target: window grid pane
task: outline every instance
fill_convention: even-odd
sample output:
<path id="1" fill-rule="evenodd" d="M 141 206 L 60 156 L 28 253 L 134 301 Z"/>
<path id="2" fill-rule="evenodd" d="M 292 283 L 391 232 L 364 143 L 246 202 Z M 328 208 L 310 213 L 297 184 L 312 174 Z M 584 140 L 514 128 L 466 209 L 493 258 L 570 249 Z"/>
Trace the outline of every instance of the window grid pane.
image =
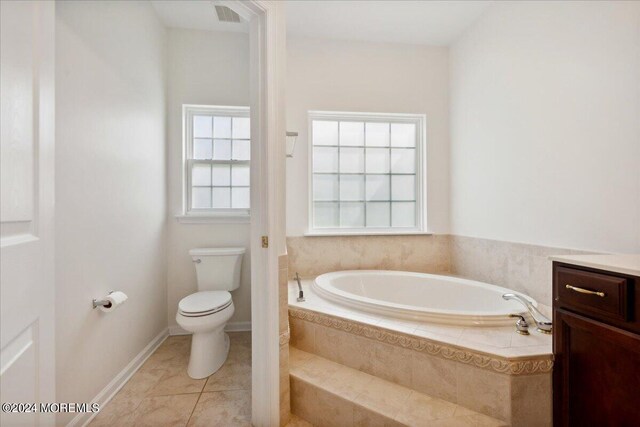
<path id="1" fill-rule="evenodd" d="M 416 226 L 416 127 L 415 123 L 371 122 L 364 120 L 364 136 L 358 133 L 362 122 L 313 119 L 312 123 L 313 171 L 312 191 L 314 228 L 412 228 Z M 394 130 L 399 134 L 394 137 Z"/>
<path id="2" fill-rule="evenodd" d="M 197 210 L 236 209 L 247 210 L 250 206 L 249 167 L 250 153 L 250 125 L 248 117 L 223 115 L 218 116 L 214 113 L 198 112 L 192 114 L 190 122 L 191 147 L 187 162 L 190 185 L 189 191 L 190 209 Z"/>

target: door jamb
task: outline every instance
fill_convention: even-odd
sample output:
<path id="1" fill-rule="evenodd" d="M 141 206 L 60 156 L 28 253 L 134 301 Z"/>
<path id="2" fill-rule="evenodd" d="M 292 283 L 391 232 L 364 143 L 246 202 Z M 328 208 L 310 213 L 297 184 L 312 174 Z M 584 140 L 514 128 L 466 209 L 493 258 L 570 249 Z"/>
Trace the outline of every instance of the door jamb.
<path id="1" fill-rule="evenodd" d="M 281 2 L 265 0 L 225 0 L 217 2 L 231 8 L 250 23 L 250 57 L 251 131 L 253 144 L 251 150 L 251 244 L 252 356 L 252 425 L 259 427 L 279 426 L 280 412 L 279 371 L 279 349 L 278 256 L 286 254 L 285 233 L 285 208 L 284 204 L 285 170 L 284 69 L 286 50 L 284 6 Z M 262 240 L 266 235 L 268 243 L 265 249 Z"/>

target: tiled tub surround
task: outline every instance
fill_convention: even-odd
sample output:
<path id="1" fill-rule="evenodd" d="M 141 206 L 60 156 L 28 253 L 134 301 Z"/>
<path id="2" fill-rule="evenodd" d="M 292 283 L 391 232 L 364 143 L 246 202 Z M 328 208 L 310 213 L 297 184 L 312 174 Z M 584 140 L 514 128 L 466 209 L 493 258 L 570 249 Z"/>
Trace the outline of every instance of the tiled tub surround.
<path id="1" fill-rule="evenodd" d="M 285 426 L 290 420 L 290 393 L 289 370 L 289 336 L 290 338 L 288 319 L 288 258 L 286 254 L 278 257 L 279 271 L 279 283 L 278 288 L 279 296 L 279 381 L 280 403 L 280 425 Z"/>
<path id="2" fill-rule="evenodd" d="M 289 259 L 289 278 L 293 278 L 298 271 L 302 278 L 313 278 L 321 274 L 334 271 L 366 269 L 395 270 L 428 273 L 447 273 L 504 287 L 529 295 L 543 305 L 551 307 L 551 263 L 548 258 L 552 255 L 585 254 L 589 252 L 451 235 L 395 235 L 391 236 L 357 236 L 287 237 Z"/>
<path id="3" fill-rule="evenodd" d="M 483 415 L 442 399 L 430 396 L 331 361 L 313 354 L 291 347 L 291 380 L 294 396 L 293 411 L 317 426 L 357 427 L 382 426 L 425 426 L 436 427 L 475 426 L 496 427 L 507 426 L 505 422 Z"/>
<path id="4" fill-rule="evenodd" d="M 287 242 L 289 262 L 289 275 L 292 279 L 297 271 L 304 278 L 316 277 L 321 274 L 334 271 L 364 269 L 377 269 L 411 271 L 429 273 L 448 272 L 450 268 L 449 251 L 449 235 L 395 235 L 393 236 L 338 236 L 288 237 Z"/>
<path id="5" fill-rule="evenodd" d="M 449 239 L 450 259 L 450 267 L 449 271 L 453 274 L 509 288 L 530 296 L 540 303 L 548 307 L 552 306 L 552 264 L 548 256 L 557 255 L 572 255 L 587 254 L 591 252 L 524 244 L 451 235 Z M 550 311 L 545 314 L 550 316 Z"/>
<path id="6" fill-rule="evenodd" d="M 514 327 L 458 327 L 399 320 L 365 314 L 321 299 L 310 288 L 311 281 L 305 280 L 303 284 L 306 301 L 301 303 L 295 301 L 297 285 L 293 280 L 289 285 L 289 311 L 291 330 L 291 345 L 296 348 L 430 396 L 441 399 L 501 420 L 516 426 L 542 426 L 551 424 L 551 337 L 534 332 L 529 336 L 517 335 Z M 293 390 L 292 400 L 298 399 Z"/>

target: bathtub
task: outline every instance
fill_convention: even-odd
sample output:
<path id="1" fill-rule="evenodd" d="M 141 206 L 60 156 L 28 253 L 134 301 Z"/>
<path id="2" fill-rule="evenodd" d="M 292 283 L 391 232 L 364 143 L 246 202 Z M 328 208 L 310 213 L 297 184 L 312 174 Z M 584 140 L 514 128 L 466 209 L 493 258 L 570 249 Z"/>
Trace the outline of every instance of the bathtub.
<path id="1" fill-rule="evenodd" d="M 478 325 L 493 326 L 514 324 L 514 319 L 509 317 L 510 313 L 523 315 L 527 312 L 523 305 L 513 300 L 507 301 L 502 298 L 503 293 L 514 293 L 528 299 L 537 308 L 537 302 L 528 296 L 509 289 L 482 282 L 442 275 L 395 271 L 367 270 L 328 272 L 317 277 L 312 285 L 313 290 L 322 297 L 337 303 L 364 311 L 393 317 L 454 325 Z"/>

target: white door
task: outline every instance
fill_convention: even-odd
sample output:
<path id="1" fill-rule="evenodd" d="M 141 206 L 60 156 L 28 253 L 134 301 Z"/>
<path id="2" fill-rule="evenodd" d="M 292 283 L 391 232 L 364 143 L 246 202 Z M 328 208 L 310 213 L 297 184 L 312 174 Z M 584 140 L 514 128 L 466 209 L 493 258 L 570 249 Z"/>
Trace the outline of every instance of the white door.
<path id="1" fill-rule="evenodd" d="M 55 5 L 53 1 L 0 1 L 0 130 L 1 136 L 0 157 L 0 396 L 2 402 L 24 403 L 55 402 L 54 293 L 54 39 Z M 2 411 L 0 415 L 0 426 L 26 425 L 52 425 L 54 418 L 51 414 L 15 414 Z"/>

